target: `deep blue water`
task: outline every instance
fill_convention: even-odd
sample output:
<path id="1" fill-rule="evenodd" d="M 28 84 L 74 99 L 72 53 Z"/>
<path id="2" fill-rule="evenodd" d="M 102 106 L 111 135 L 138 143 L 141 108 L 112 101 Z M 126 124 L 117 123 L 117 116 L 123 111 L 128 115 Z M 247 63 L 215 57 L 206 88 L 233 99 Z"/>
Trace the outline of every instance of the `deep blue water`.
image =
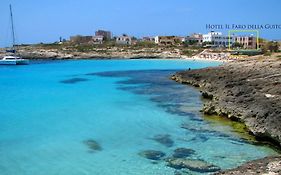
<path id="1" fill-rule="evenodd" d="M 95 61 L 86 60 L 76 61 L 35 62 L 27 66 L 0 66 L 0 175 L 145 175 L 171 175 L 181 172 L 196 174 L 201 173 L 187 169 L 177 170 L 167 166 L 165 158 L 170 157 L 176 148 L 190 148 L 195 152 L 188 159 L 203 160 L 224 169 L 236 167 L 246 161 L 264 157 L 277 153 L 265 146 L 256 146 L 243 139 L 228 126 L 216 125 L 204 120 L 200 112 L 202 105 L 200 94 L 196 89 L 175 83 L 168 79 L 170 75 L 179 70 L 199 68 L 218 65 L 218 62 L 175 60 L 121 60 Z M 144 158 L 138 154 L 146 150 L 155 150 L 164 152 L 166 155 L 162 160 L 154 161 Z M 95 150 L 88 145 L 90 139 L 99 145 L 99 149 Z M 160 137 L 168 137 L 167 144 L 156 141 Z"/>

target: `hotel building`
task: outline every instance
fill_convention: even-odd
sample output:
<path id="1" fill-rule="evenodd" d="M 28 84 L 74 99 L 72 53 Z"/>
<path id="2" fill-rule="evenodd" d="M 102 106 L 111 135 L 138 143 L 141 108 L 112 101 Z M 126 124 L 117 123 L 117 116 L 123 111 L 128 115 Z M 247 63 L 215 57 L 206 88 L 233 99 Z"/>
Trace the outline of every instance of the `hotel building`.
<path id="1" fill-rule="evenodd" d="M 214 46 L 217 47 L 228 47 L 228 46 L 233 44 L 234 42 L 235 41 L 233 36 L 225 36 L 220 32 L 216 32 L 212 31 L 212 32 L 207 33 L 209 34 L 204 34 L 203 37 L 203 42 L 210 43 Z"/>
<path id="2" fill-rule="evenodd" d="M 244 49 L 257 49 L 257 38 L 253 36 L 236 36 L 235 38 L 235 42 L 241 44 L 242 44 Z"/>

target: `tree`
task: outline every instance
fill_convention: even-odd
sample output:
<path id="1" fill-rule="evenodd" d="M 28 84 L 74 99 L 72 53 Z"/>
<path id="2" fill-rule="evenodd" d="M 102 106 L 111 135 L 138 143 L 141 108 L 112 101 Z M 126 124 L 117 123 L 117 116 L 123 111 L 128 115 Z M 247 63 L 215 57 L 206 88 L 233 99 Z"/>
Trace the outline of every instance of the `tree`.
<path id="1" fill-rule="evenodd" d="M 233 43 L 232 47 L 235 48 L 243 48 L 245 46 L 243 44 L 236 42 L 234 43 Z"/>
<path id="2" fill-rule="evenodd" d="M 269 44 L 268 49 L 272 52 L 277 52 L 279 49 L 279 43 L 274 41 L 275 42 L 271 41 L 273 42 L 269 42 Z"/>
<path id="3" fill-rule="evenodd" d="M 279 43 L 274 41 L 272 41 L 265 43 L 261 48 L 261 49 L 263 53 L 272 52 L 277 52 L 279 49 Z"/>
<path id="4" fill-rule="evenodd" d="M 186 46 L 186 47 L 195 45 L 199 42 L 196 40 L 188 40 L 184 42 L 184 46 Z"/>
<path id="5" fill-rule="evenodd" d="M 132 38 L 132 40 L 136 41 L 137 40 L 138 40 L 134 35 Z"/>

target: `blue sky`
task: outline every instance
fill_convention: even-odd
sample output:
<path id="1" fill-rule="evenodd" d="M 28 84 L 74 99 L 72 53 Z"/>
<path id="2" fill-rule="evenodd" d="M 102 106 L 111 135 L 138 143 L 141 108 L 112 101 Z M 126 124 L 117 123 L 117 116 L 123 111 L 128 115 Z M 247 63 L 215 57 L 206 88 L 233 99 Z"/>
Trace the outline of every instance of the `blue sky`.
<path id="1" fill-rule="evenodd" d="M 9 28 L 9 4 L 11 3 L 13 7 L 16 29 L 17 43 L 28 43 L 51 42 L 58 40 L 60 36 L 67 39 L 69 36 L 78 34 L 87 35 L 93 35 L 95 30 L 100 29 L 111 30 L 115 36 L 125 33 L 139 37 L 142 36 L 167 35 L 187 35 L 194 32 L 207 33 L 206 24 L 281 24 L 281 0 L 237 0 L 233 1 L 221 0 L 122 0 L 50 0 L 43 1 L 37 0 L 0 0 L 0 46 L 6 45 L 11 42 Z M 277 30 L 265 30 L 261 31 L 261 36 L 271 39 L 281 39 L 281 29 Z"/>

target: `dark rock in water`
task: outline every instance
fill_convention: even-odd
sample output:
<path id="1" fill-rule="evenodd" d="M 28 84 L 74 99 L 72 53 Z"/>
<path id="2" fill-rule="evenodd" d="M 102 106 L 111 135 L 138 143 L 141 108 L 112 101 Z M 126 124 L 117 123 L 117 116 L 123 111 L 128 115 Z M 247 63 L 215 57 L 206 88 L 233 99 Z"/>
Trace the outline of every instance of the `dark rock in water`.
<path id="1" fill-rule="evenodd" d="M 89 149 L 93 150 L 94 151 L 101 151 L 102 149 L 101 145 L 96 141 L 91 139 L 84 141 L 83 143 L 89 147 Z"/>
<path id="2" fill-rule="evenodd" d="M 201 135 L 200 134 L 190 140 L 191 141 L 201 142 L 202 143 L 208 141 L 209 139 L 207 136 Z M 216 135 L 219 136 L 219 134 Z"/>
<path id="3" fill-rule="evenodd" d="M 182 173 L 178 171 L 176 171 L 175 170 L 174 175 L 182 175 Z"/>
<path id="4" fill-rule="evenodd" d="M 201 160 L 186 159 L 180 158 L 171 158 L 166 160 L 168 164 L 167 166 L 177 169 L 189 169 L 189 170 L 202 173 L 215 172 L 220 170 L 220 168 L 214 165 Z"/>
<path id="5" fill-rule="evenodd" d="M 174 158 L 186 158 L 196 153 L 195 152 L 195 151 L 191 149 L 185 148 L 176 148 L 178 149 L 174 150 L 174 154 L 171 156 Z"/>
<path id="6" fill-rule="evenodd" d="M 167 147 L 172 147 L 174 145 L 174 141 L 170 138 L 170 135 L 156 135 L 156 136 L 152 138 L 152 139 L 161 144 L 166 146 Z"/>
<path id="7" fill-rule="evenodd" d="M 139 155 L 148 159 L 153 160 L 159 160 L 165 156 L 166 154 L 164 152 L 153 150 L 145 150 L 147 151 L 143 151 L 139 153 Z"/>
<path id="8" fill-rule="evenodd" d="M 88 79 L 82 78 L 70 78 L 72 79 L 68 79 L 60 81 L 60 83 L 69 84 L 74 84 L 80 82 L 88 81 Z"/>
<path id="9" fill-rule="evenodd" d="M 152 162 L 150 163 L 155 165 L 159 163 L 158 161 L 150 161 Z"/>

